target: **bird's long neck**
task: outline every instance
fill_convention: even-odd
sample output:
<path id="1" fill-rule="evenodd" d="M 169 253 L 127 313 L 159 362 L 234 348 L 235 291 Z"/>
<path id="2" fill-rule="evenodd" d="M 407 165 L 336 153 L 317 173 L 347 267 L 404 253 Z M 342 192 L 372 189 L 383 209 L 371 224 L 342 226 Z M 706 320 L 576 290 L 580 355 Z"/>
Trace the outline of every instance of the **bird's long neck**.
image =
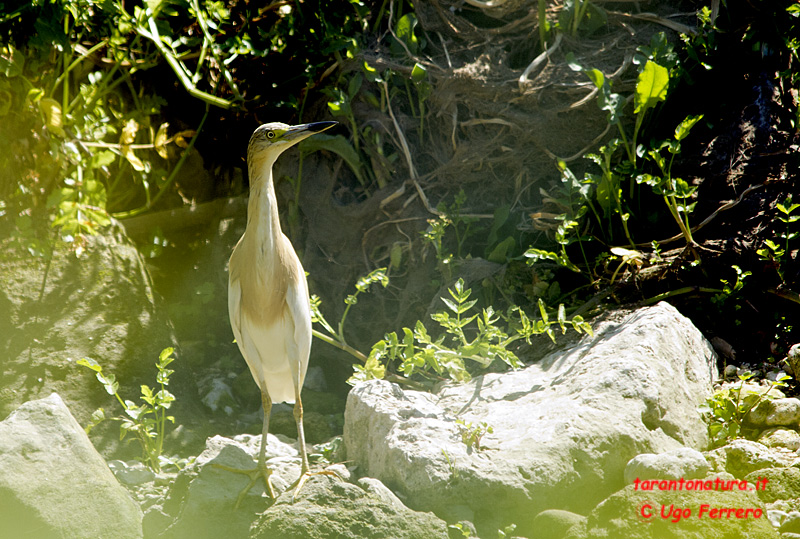
<path id="1" fill-rule="evenodd" d="M 279 217 L 276 195 L 272 177 L 272 166 L 274 162 L 266 162 L 256 159 L 249 161 L 250 179 L 250 195 L 248 205 L 248 218 L 246 234 L 252 235 L 250 239 L 264 251 L 269 252 L 274 252 L 282 234 Z"/>

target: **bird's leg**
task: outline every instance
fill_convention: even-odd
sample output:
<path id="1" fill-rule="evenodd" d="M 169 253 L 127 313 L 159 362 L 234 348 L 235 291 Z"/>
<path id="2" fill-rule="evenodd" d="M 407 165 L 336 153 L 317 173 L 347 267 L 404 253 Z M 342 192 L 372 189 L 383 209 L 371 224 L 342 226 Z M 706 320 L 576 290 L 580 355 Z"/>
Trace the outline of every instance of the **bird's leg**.
<path id="1" fill-rule="evenodd" d="M 270 479 L 271 472 L 266 465 L 266 453 L 267 439 L 272 403 L 271 399 L 265 388 L 261 392 L 264 417 L 262 427 L 262 435 L 260 448 L 256 471 L 257 472 L 256 479 L 252 482 L 255 482 L 259 476 L 263 477 L 266 485 L 267 490 L 271 498 L 276 498 Z"/>
<path id="2" fill-rule="evenodd" d="M 305 442 L 303 423 L 303 414 L 302 401 L 298 390 L 296 390 L 296 399 L 294 409 L 294 416 L 297 424 L 298 438 L 302 462 L 300 476 L 296 482 L 290 488 L 294 487 L 294 491 L 292 495 L 292 502 L 294 502 L 296 496 L 311 475 L 329 475 L 338 477 L 338 474 L 332 471 L 324 470 L 317 472 L 311 472 L 308 460 Z"/>
<path id="3" fill-rule="evenodd" d="M 293 411 L 294 417 L 296 422 L 302 462 L 301 474 L 308 472 L 310 468 L 307 455 L 304 432 L 303 419 L 303 410 L 301 398 L 298 391 Z"/>
<path id="4" fill-rule="evenodd" d="M 247 485 L 239 494 L 234 508 L 238 508 L 241 502 L 253 486 L 257 483 L 258 479 L 263 477 L 266 487 L 267 492 L 272 499 L 276 498 L 270 479 L 271 471 L 266 465 L 266 452 L 267 438 L 272 401 L 266 390 L 262 390 L 262 405 L 264 413 L 261 442 L 258 460 L 256 468 L 247 470 L 243 470 L 222 465 L 215 465 L 218 467 L 231 472 L 249 475 L 250 479 Z"/>
<path id="5" fill-rule="evenodd" d="M 295 484 L 296 486 L 292 498 L 292 502 L 311 474 L 306 449 L 303 422 L 303 410 L 300 389 L 297 387 L 295 388 L 296 398 L 293 412 L 297 427 L 299 447 L 302 461 L 301 468 L 301 474 Z"/>

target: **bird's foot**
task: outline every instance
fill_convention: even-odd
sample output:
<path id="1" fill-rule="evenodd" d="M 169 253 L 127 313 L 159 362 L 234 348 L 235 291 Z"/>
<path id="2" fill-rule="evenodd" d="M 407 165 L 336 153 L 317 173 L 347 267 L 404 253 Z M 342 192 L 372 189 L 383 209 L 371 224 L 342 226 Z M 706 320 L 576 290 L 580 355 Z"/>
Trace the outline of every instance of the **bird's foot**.
<path id="1" fill-rule="evenodd" d="M 311 476 L 322 475 L 326 475 L 336 477 L 341 479 L 340 475 L 334 471 L 330 470 L 323 470 L 315 472 L 305 469 L 305 471 L 301 471 L 301 476 L 288 488 L 294 489 L 291 502 L 294 503 L 296 496 Z"/>
<path id="2" fill-rule="evenodd" d="M 214 463 L 213 466 L 231 472 L 247 475 L 249 479 L 247 486 L 241 491 L 237 498 L 234 509 L 237 509 L 251 488 L 257 483 L 260 478 L 263 478 L 266 486 L 266 490 L 269 496 L 274 500 L 276 497 L 270 478 L 272 471 L 267 467 L 265 463 L 260 463 L 254 468 L 245 470 L 228 466 L 222 464 Z"/>

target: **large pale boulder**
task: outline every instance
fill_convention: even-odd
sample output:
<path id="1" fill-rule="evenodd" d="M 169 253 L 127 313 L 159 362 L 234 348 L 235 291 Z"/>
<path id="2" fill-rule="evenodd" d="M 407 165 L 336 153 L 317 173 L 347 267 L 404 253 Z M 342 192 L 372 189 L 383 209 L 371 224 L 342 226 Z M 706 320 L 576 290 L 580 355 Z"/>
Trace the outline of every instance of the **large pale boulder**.
<path id="1" fill-rule="evenodd" d="M 114 374 L 121 386 L 120 393 L 125 399 L 135 399 L 140 393 L 140 384 L 154 385 L 156 372 L 154 365 L 161 350 L 175 344 L 175 336 L 162 305 L 158 301 L 149 275 L 141 255 L 116 224 L 95 236 L 87 236 L 86 251 L 80 258 L 59 244 L 55 247 L 49 265 L 15 245 L 14 237 L 0 239 L 0 321 L 0 417 L 5 416 L 25 402 L 46 397 L 55 391 L 66 402 L 75 418 L 82 424 L 87 424 L 93 411 L 101 406 L 114 413 L 114 399 L 105 392 L 91 371 L 76 364 L 77 360 L 88 356 L 100 363 L 107 374 Z M 186 390 L 187 369 L 178 368 L 171 381 L 170 390 L 183 394 L 170 412 L 182 418 L 184 409 L 191 409 L 191 392 Z M 119 429 L 110 425 L 93 430 L 92 435 L 103 451 L 114 448 L 119 442 Z"/>
<path id="2" fill-rule="evenodd" d="M 0 531 L 0 537 L 33 537 L 37 539 L 62 538 L 88 538 L 112 537 L 122 539 L 142 537 L 142 513 L 127 491 L 116 479 L 57 393 L 46 398 L 25 403 L 0 424 Z"/>
<path id="3" fill-rule="evenodd" d="M 693 325 L 668 304 L 662 303 L 598 325 L 593 338 L 587 338 L 569 351 L 556 352 L 520 371 L 480 376 L 468 384 L 447 385 L 435 394 L 406 390 L 383 380 L 358 384 L 349 395 L 345 416 L 344 436 L 348 459 L 359 466 L 359 473 L 380 479 L 415 508 L 429 509 L 446 518 L 469 507 L 479 528 L 489 533 L 515 522 L 521 535 L 533 533 L 532 518 L 542 510 L 556 508 L 585 513 L 607 496 L 624 486 L 623 472 L 628 461 L 640 453 L 660 453 L 683 446 L 703 449 L 707 442 L 707 430 L 696 407 L 710 394 L 715 371 L 714 350 Z M 483 435 L 479 449 L 465 445 L 461 435 L 466 427 L 479 428 L 482 422 L 494 430 Z"/>

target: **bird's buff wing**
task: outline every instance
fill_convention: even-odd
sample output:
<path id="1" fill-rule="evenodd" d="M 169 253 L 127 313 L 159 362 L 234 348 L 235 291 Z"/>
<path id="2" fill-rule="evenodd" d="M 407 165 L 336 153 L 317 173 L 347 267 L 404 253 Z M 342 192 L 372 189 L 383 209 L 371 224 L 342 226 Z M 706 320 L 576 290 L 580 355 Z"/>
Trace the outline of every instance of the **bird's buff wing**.
<path id="1" fill-rule="evenodd" d="M 294 327 L 294 339 L 289 339 L 287 348 L 292 374 L 297 383 L 297 389 L 302 388 L 308 365 L 312 337 L 310 304 L 307 284 L 304 272 L 301 270 L 299 276 L 288 287 L 286 298 L 287 309 L 286 313 L 288 320 Z"/>

